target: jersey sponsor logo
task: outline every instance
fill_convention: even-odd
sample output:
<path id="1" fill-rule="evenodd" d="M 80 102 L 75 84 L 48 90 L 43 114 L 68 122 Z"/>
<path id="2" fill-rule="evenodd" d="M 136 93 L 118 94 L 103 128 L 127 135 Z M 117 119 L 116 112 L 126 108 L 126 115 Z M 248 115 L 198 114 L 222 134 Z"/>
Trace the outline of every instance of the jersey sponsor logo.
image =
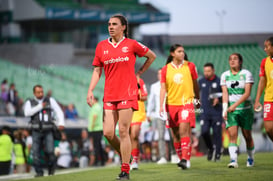
<path id="1" fill-rule="evenodd" d="M 121 62 L 125 62 L 129 61 L 129 57 L 125 56 L 127 57 L 120 57 L 113 59 L 115 58 L 112 58 L 109 60 L 104 61 L 104 63 L 105 65 L 110 64 Z"/>
<path id="2" fill-rule="evenodd" d="M 176 73 L 173 78 L 173 81 L 178 84 L 182 84 L 183 82 L 183 75 L 180 73 Z"/>
<path id="3" fill-rule="evenodd" d="M 125 46 L 126 47 L 122 47 L 122 51 L 123 53 L 127 53 L 129 50 L 129 48 Z"/>

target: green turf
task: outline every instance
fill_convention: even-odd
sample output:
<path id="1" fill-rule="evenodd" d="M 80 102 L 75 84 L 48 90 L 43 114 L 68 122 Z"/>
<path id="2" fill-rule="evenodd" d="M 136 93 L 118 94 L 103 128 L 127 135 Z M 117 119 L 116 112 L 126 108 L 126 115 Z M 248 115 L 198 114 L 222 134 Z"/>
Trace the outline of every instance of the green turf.
<path id="1" fill-rule="evenodd" d="M 191 181 L 213 181 L 215 180 L 220 181 L 224 180 L 237 181 L 269 181 L 273 180 L 273 153 L 257 153 L 255 156 L 255 166 L 252 168 L 246 168 L 246 154 L 240 154 L 238 160 L 239 168 L 235 169 L 227 168 L 227 165 L 229 161 L 229 156 L 224 156 L 220 162 L 208 162 L 205 157 L 193 157 L 191 161 L 191 168 L 187 170 L 181 170 L 174 164 L 158 165 L 154 163 L 139 163 L 139 170 L 130 172 L 130 179 L 134 181 L 156 181 L 161 180 L 172 181 L 176 180 Z M 37 180 L 54 181 L 58 180 L 63 181 L 113 181 L 120 171 L 119 167 L 110 167 L 106 168 L 100 168 L 92 170 L 73 173 L 33 179 L 31 180 Z"/>

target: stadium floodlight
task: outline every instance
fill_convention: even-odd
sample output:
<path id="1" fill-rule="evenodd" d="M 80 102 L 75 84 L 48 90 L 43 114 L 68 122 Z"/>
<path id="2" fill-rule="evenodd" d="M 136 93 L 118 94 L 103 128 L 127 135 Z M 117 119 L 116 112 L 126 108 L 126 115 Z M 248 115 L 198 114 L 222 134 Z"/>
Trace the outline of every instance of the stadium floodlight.
<path id="1" fill-rule="evenodd" d="M 220 34 L 223 34 L 224 32 L 223 22 L 224 16 L 228 13 L 224 10 L 219 11 L 215 10 L 217 11 L 215 12 L 218 17 L 219 17 L 220 29 Z"/>

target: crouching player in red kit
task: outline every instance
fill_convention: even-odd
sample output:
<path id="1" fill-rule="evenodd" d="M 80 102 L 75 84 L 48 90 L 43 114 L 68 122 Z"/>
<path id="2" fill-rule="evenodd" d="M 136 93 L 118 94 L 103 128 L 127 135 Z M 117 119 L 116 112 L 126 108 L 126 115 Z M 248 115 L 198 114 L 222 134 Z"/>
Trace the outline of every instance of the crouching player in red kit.
<path id="1" fill-rule="evenodd" d="M 179 164 L 177 165 L 183 169 L 186 169 L 190 167 L 191 146 L 191 128 L 195 128 L 195 113 L 194 102 L 195 98 L 199 100 L 199 89 L 197 81 L 198 76 L 195 65 L 191 62 L 184 60 L 185 55 L 183 45 L 176 44 L 170 47 L 170 54 L 167 61 L 166 65 L 162 68 L 161 75 L 160 105 L 160 114 L 164 112 L 163 105 L 165 97 L 166 95 L 166 111 L 168 116 L 167 120 L 166 125 L 171 128 L 171 131 L 174 143 L 174 147 L 180 160 Z M 197 104 L 198 108 L 201 105 Z"/>

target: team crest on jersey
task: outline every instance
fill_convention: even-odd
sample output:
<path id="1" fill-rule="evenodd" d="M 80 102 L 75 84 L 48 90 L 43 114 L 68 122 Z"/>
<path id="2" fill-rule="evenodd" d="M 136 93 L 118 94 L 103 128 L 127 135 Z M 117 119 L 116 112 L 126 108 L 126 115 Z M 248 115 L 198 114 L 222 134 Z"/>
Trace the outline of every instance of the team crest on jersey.
<path id="1" fill-rule="evenodd" d="M 129 48 L 125 46 L 125 47 L 122 48 L 122 52 L 125 53 L 127 53 L 129 50 Z"/>
<path id="2" fill-rule="evenodd" d="M 183 75 L 179 73 L 176 73 L 173 78 L 173 81 L 178 84 L 182 84 L 183 80 Z"/>
<path id="3" fill-rule="evenodd" d="M 244 76 L 242 75 L 240 75 L 240 80 L 244 80 Z"/>

